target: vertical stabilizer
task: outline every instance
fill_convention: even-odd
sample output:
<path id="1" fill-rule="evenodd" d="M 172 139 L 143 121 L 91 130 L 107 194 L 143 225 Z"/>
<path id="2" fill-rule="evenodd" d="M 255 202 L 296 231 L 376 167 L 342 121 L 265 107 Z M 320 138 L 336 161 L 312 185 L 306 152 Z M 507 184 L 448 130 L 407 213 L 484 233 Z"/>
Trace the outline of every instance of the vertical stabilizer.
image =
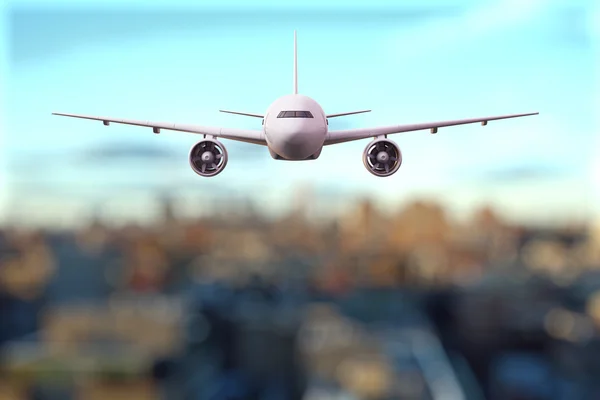
<path id="1" fill-rule="evenodd" d="M 294 94 L 298 94 L 298 81 L 297 60 L 297 40 L 296 31 L 294 31 L 294 68 L 293 79 L 294 81 L 293 86 L 294 84 L 293 92 Z"/>

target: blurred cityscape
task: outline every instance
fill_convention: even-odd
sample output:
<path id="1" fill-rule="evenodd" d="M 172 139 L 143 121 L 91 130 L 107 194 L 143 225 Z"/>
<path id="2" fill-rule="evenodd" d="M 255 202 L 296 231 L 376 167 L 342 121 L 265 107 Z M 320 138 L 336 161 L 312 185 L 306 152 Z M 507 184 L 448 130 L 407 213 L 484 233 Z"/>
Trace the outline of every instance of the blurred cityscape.
<path id="1" fill-rule="evenodd" d="M 371 399 L 508 399 L 600 399 L 600 234 L 593 225 L 546 228 L 509 224 L 488 207 L 474 212 L 470 221 L 455 222 L 440 204 L 418 200 L 392 213 L 383 213 L 367 200 L 356 204 L 352 211 L 335 220 L 316 220 L 310 216 L 310 204 L 303 202 L 285 216 L 271 220 L 251 210 L 232 209 L 213 217 L 181 218 L 174 204 L 165 199 L 162 219 L 151 224 L 114 227 L 97 217 L 82 229 L 65 230 L 33 229 L 5 226 L 0 234 L 0 400 L 41 399 Z"/>

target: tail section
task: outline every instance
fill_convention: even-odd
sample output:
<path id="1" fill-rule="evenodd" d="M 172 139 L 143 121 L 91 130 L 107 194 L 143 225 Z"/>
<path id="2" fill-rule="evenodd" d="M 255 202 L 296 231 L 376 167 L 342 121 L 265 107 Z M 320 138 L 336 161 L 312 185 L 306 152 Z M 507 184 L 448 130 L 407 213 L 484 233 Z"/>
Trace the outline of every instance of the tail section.
<path id="1" fill-rule="evenodd" d="M 293 81 L 294 79 L 293 86 L 294 86 L 293 91 L 294 94 L 298 94 L 298 86 L 297 55 L 297 40 L 296 31 L 294 31 L 294 64 Z"/>

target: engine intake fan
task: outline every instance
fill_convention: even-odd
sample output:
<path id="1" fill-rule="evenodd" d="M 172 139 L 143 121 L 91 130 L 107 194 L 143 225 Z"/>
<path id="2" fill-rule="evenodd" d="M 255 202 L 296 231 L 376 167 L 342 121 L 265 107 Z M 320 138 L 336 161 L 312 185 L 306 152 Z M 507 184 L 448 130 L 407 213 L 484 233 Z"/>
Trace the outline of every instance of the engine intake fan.
<path id="1" fill-rule="evenodd" d="M 228 159 L 227 151 L 224 145 L 216 140 L 210 139 L 204 139 L 193 146 L 190 151 L 189 158 L 191 168 L 199 175 L 205 177 L 210 177 L 215 176 L 221 172 L 226 166 Z"/>
<path id="2" fill-rule="evenodd" d="M 399 146 L 393 141 L 386 139 L 376 139 L 367 145 L 363 153 L 363 162 L 367 170 L 377 177 L 387 177 L 393 175 L 400 167 L 402 163 L 402 155 Z"/>

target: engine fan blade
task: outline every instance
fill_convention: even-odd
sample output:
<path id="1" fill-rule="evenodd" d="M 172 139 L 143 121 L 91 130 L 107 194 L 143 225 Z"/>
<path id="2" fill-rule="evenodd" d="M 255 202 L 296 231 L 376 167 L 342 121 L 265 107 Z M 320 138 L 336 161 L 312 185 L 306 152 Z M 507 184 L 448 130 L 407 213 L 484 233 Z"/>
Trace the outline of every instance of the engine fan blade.
<path id="1" fill-rule="evenodd" d="M 201 167 L 201 172 L 204 173 L 205 173 L 206 169 L 206 164 L 203 163 Z"/>

